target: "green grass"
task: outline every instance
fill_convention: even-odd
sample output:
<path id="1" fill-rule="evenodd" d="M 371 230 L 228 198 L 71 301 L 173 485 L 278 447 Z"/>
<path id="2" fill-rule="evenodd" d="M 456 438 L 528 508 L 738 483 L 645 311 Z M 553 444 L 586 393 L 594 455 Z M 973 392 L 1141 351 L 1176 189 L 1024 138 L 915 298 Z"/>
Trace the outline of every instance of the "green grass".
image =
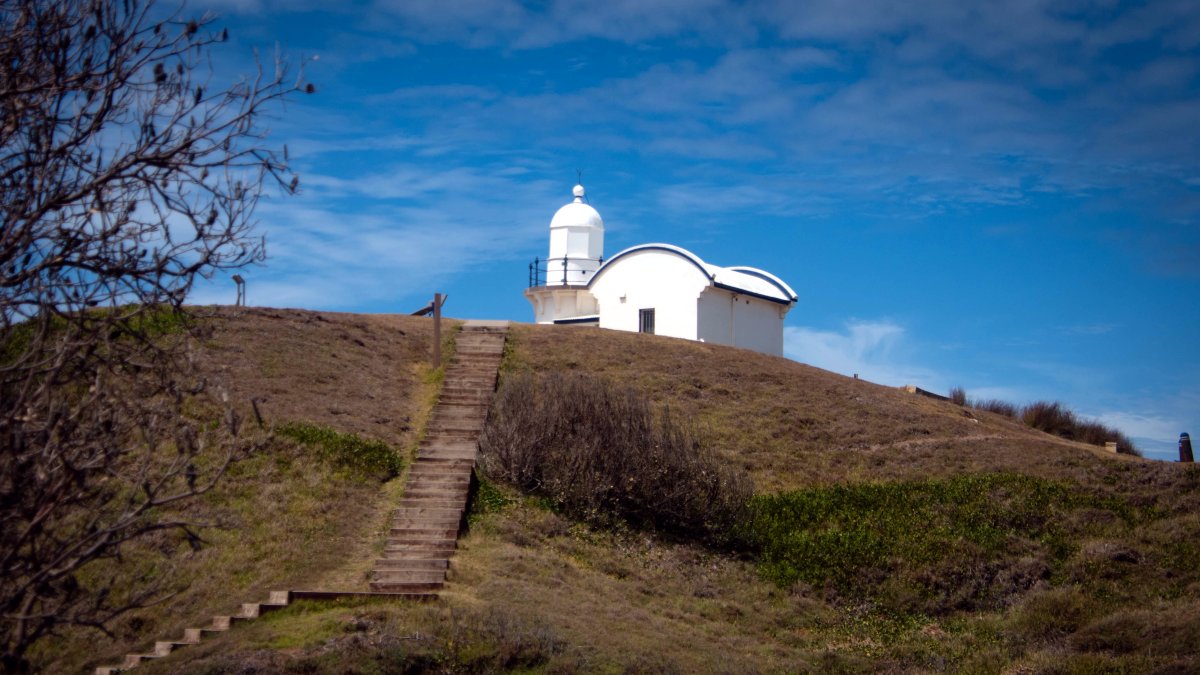
<path id="1" fill-rule="evenodd" d="M 195 325 L 196 319 L 186 310 L 172 308 L 168 306 L 147 306 L 128 305 L 115 308 L 93 309 L 68 317 L 59 315 L 42 315 L 19 323 L 0 333 L 0 364 L 11 364 L 34 347 L 34 338 L 42 327 L 43 318 L 48 321 L 49 338 L 58 337 L 70 328 L 86 332 L 97 331 L 107 332 L 111 338 L 135 336 L 139 339 L 152 341 L 166 336 L 181 335 L 191 330 Z"/>
<path id="2" fill-rule="evenodd" d="M 510 497 L 499 487 L 482 474 L 476 472 L 476 489 L 471 499 L 469 517 L 471 524 L 477 522 L 479 518 L 488 514 L 498 512 L 515 501 Z"/>
<path id="3" fill-rule="evenodd" d="M 167 662 L 142 665 L 148 675 L 173 672 L 210 673 L 251 672 L 338 673 L 497 672 L 539 672 L 553 661 L 562 661 L 564 643 L 547 623 L 491 609 L 444 610 L 415 604 L 356 599 L 343 601 L 301 602 L 250 623 L 197 648 L 183 650 Z M 568 661 L 566 671 L 576 670 Z"/>
<path id="4" fill-rule="evenodd" d="M 365 476 L 381 476 L 385 479 L 398 475 L 405 465 L 404 457 L 388 444 L 381 441 L 364 439 L 354 434 L 340 433 L 328 427 L 292 422 L 275 427 L 276 433 L 295 440 L 317 450 L 320 457 L 334 466 Z"/>
<path id="5" fill-rule="evenodd" d="M 1114 497 L 1102 497 L 1069 484 L 1017 474 L 975 474 L 936 480 L 830 486 L 756 497 L 744 538 L 758 553 L 762 574 L 784 588 L 800 582 L 821 588 L 828 587 L 853 597 L 870 597 L 901 611 L 933 612 L 999 607 L 1034 585 L 1059 573 L 1067 557 L 1076 549 L 1080 531 L 1068 525 L 1072 513 L 1086 509 L 1093 519 L 1096 512 L 1107 512 L 1114 523 L 1128 527 L 1154 514 Z"/>

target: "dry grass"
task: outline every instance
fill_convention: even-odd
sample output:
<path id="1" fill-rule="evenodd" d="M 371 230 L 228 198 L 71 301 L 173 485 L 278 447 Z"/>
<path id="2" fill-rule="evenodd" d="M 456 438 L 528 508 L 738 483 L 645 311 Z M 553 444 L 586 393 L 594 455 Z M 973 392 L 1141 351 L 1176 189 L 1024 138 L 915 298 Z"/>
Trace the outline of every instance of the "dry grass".
<path id="1" fill-rule="evenodd" d="M 761 671 L 922 672 L 1200 671 L 1200 469 L 1118 456 L 1030 429 L 1000 415 L 974 411 L 760 354 L 670 339 L 577 327 L 513 326 L 506 371 L 582 372 L 633 386 L 679 419 L 693 420 L 731 466 L 749 471 L 761 493 L 1007 472 L 1052 481 L 1087 499 L 1080 506 L 1053 510 L 1055 539 L 1043 541 L 1031 530 L 1028 554 L 1010 550 L 999 569 L 987 560 L 909 570 L 950 598 L 973 583 L 1029 568 L 1035 580 L 964 612 L 945 602 L 937 615 L 885 578 L 875 595 L 841 595 L 803 582 L 784 588 L 763 578 L 755 562 L 642 532 L 580 525 L 510 491 L 510 504 L 492 494 L 490 512 L 476 515 L 456 557 L 449 589 L 437 606 L 358 604 L 297 606 L 147 668 L 151 672 L 487 672 L 510 669 L 550 672 L 748 672 Z M 208 357 L 211 367 L 228 375 L 237 400 L 263 395 L 266 419 L 324 426 L 411 448 L 437 381 L 425 368 L 428 320 L 273 310 L 221 311 Z M 351 481 L 319 463 L 306 465 L 301 448 L 283 443 L 231 486 L 237 530 L 215 532 L 211 548 L 176 559 L 197 584 L 190 599 L 149 619 L 157 630 L 234 608 L 220 594 L 231 587 L 254 597 L 269 586 L 361 583 L 398 482 L 382 486 Z M 105 647 L 102 660 L 162 632 L 123 626 L 120 643 Z M 58 644 L 75 657 L 53 663 L 74 669 L 92 642 Z"/>
<path id="2" fill-rule="evenodd" d="M 261 308 L 200 308 L 215 332 L 198 356 L 207 370 L 227 383 L 233 400 L 247 407 L 254 397 L 267 423 L 302 422 L 381 440 L 399 448 L 411 445 L 420 415 L 427 402 L 421 399 L 432 337 L 431 321 L 427 318 L 389 315 L 363 315 Z"/>
<path id="3" fill-rule="evenodd" d="M 201 530 L 206 544 L 196 552 L 181 539 L 159 536 L 131 550 L 113 588 L 163 579 L 178 594 L 162 605 L 127 615 L 113 626 L 115 637 L 96 647 L 94 630 L 75 630 L 38 646 L 36 661 L 47 672 L 78 672 L 82 666 L 114 662 L 124 653 L 207 621 L 213 615 L 234 612 L 240 603 L 265 599 L 269 590 L 284 588 L 365 588 L 369 566 L 387 526 L 387 505 L 397 499 L 402 477 L 384 485 L 360 471 L 347 470 L 322 459 L 319 450 L 279 436 L 258 455 L 236 465 L 218 488 L 180 515 L 213 526 Z M 199 308 L 213 332 L 198 356 L 204 370 L 230 392 L 231 399 L 251 425 L 254 419 L 250 399 L 256 399 L 266 427 L 292 422 L 314 423 L 337 432 L 388 443 L 406 458 L 415 446 L 438 387 L 426 361 L 432 334 L 428 320 L 414 317 L 369 317 L 290 310 Z M 89 574 L 94 583 L 107 585 L 106 569 L 96 568 Z"/>
<path id="4" fill-rule="evenodd" d="M 748 471 L 761 492 L 835 483 L 916 479 L 985 471 L 1021 472 L 1047 478 L 1071 478 L 1112 461 L 1102 450 L 1035 431 L 1001 415 L 972 411 L 952 403 L 908 394 L 900 390 L 842 376 L 789 360 L 749 351 L 668 338 L 571 326 L 515 325 L 510 333 L 511 347 L 504 366 L 511 371 L 556 372 L 582 371 L 634 386 L 678 417 L 690 419 L 730 461 Z"/>

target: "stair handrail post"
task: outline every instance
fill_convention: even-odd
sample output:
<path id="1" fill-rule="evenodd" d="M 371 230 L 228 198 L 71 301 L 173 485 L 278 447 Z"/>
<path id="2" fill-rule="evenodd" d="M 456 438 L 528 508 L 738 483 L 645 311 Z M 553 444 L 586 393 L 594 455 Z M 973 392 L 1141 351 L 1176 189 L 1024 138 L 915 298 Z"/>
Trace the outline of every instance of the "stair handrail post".
<path id="1" fill-rule="evenodd" d="M 435 370 L 441 367 L 441 309 L 446 297 L 440 293 L 435 293 L 433 303 L 433 334 L 432 357 L 432 366 Z"/>

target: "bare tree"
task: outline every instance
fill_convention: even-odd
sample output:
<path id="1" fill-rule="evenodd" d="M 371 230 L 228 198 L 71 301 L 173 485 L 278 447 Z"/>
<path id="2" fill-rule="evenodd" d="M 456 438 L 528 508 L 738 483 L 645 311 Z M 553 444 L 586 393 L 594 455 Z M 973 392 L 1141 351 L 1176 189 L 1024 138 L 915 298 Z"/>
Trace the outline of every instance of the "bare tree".
<path id="1" fill-rule="evenodd" d="M 313 92 L 279 60 L 230 86 L 214 87 L 208 50 L 228 37 L 215 29 L 211 15 L 193 19 L 155 7 L 152 0 L 0 0 L 0 627 L 3 669 L 22 670 L 29 645 L 67 623 L 103 627 L 116 615 L 152 600 L 154 591 L 119 595 L 80 578 L 80 570 L 100 559 L 116 558 L 126 543 L 151 532 L 174 528 L 195 536 L 188 523 L 170 517 L 172 505 L 207 491 L 250 441 L 238 436 L 238 420 L 229 406 L 204 404 L 216 398 L 190 365 L 190 339 L 197 328 L 182 307 L 194 280 L 262 260 L 265 243 L 254 234 L 253 210 L 265 187 L 275 183 L 292 193 L 298 184 L 282 155 L 266 148 L 261 119 L 274 103 L 295 91 Z"/>

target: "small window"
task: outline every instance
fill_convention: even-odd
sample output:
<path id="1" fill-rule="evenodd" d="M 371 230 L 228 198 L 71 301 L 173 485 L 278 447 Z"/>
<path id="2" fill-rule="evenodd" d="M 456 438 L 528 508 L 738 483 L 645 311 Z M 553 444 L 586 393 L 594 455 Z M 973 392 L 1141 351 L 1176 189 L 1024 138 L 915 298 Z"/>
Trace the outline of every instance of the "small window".
<path id="1" fill-rule="evenodd" d="M 651 308 L 652 309 L 643 309 L 639 310 L 639 332 L 652 334 L 655 333 L 655 309 Z"/>

